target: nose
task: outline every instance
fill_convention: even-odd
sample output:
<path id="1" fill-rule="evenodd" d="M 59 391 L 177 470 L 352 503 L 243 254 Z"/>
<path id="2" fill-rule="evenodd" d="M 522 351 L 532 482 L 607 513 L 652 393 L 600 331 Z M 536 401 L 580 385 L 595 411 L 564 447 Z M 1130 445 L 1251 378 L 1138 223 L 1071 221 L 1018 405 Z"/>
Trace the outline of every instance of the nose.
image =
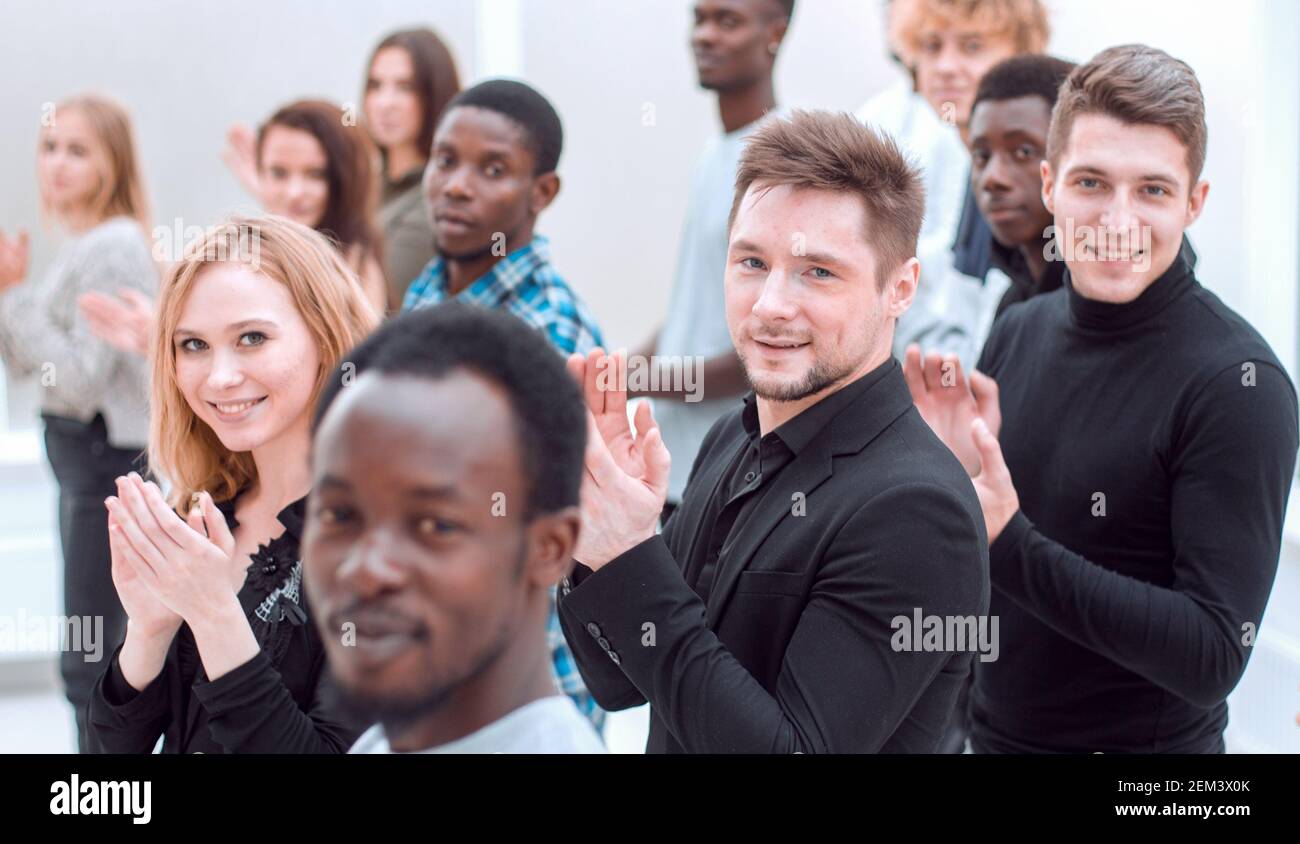
<path id="1" fill-rule="evenodd" d="M 935 57 L 934 66 L 935 72 L 944 78 L 955 76 L 961 66 L 957 60 L 957 46 L 950 42 L 945 42 L 940 47 Z"/>
<path id="2" fill-rule="evenodd" d="M 986 192 L 999 194 L 1007 192 L 1010 188 L 1007 167 L 1003 156 L 995 153 L 990 155 L 982 170 L 979 185 L 980 189 Z"/>
<path id="3" fill-rule="evenodd" d="M 716 29 L 712 23 L 705 21 L 694 25 L 692 29 L 691 38 L 691 44 L 693 48 L 711 48 L 716 45 L 717 33 Z"/>
<path id="4" fill-rule="evenodd" d="M 213 355 L 211 368 L 208 375 L 207 384 L 212 391 L 217 392 L 231 389 L 240 385 L 244 379 L 243 373 L 233 352 L 228 350 L 217 350 Z"/>
<path id="5" fill-rule="evenodd" d="M 301 198 L 306 192 L 306 179 L 300 175 L 295 175 L 290 178 L 286 186 L 286 195 L 291 201 L 295 201 Z"/>
<path id="6" fill-rule="evenodd" d="M 472 188 L 468 166 L 458 165 L 442 174 L 442 194 L 450 198 L 467 199 L 472 197 Z"/>
<path id="7" fill-rule="evenodd" d="M 1103 210 L 1099 221 L 1103 227 L 1114 230 L 1128 230 L 1136 227 L 1138 223 L 1132 199 L 1128 191 L 1118 190 L 1110 192 L 1112 197 Z"/>
<path id="8" fill-rule="evenodd" d="M 784 273 L 774 267 L 764 281 L 762 290 L 752 309 L 752 314 L 765 324 L 792 321 L 799 311 L 793 298 L 789 280 Z"/>
<path id="9" fill-rule="evenodd" d="M 395 557 L 391 550 L 392 546 L 382 529 L 367 531 L 349 550 L 337 572 L 337 581 L 360 598 L 373 598 L 385 592 L 404 587 L 408 581 L 408 571 L 406 567 L 392 562 Z"/>

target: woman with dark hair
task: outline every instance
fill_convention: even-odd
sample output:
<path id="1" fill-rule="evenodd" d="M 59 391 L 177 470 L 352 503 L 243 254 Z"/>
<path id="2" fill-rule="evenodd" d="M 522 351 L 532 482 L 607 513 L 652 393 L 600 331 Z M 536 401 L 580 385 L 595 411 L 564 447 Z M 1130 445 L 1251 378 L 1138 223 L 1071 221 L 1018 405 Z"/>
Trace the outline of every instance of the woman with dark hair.
<path id="1" fill-rule="evenodd" d="M 459 78 L 452 55 L 443 41 L 429 28 L 396 31 L 382 39 L 373 51 L 368 66 L 363 105 L 366 126 L 381 155 L 384 179 L 378 220 L 385 239 L 389 310 L 398 311 L 407 288 L 434 255 L 432 228 L 421 190 L 421 177 L 430 154 L 434 130 L 446 105 L 460 90 Z"/>
<path id="2" fill-rule="evenodd" d="M 382 239 L 373 222 L 376 202 L 375 150 L 368 137 L 336 104 L 317 100 L 302 100 L 280 108 L 259 128 L 255 148 L 259 196 L 265 211 L 287 217 L 312 228 L 334 241 L 352 270 L 358 274 L 368 301 L 382 314 L 385 308 L 386 288 L 382 266 Z"/>
<path id="3" fill-rule="evenodd" d="M 337 105 L 319 100 L 302 100 L 280 108 L 254 133 L 239 125 L 229 132 L 225 160 L 245 188 L 258 197 L 266 212 L 294 220 L 323 234 L 334 244 L 355 276 L 368 303 L 378 316 L 385 313 L 388 294 L 383 268 L 383 238 L 374 224 L 377 195 L 377 155 L 367 133 Z M 125 292 L 89 291 L 78 299 L 79 308 L 94 335 L 119 349 L 146 356 L 154 318 L 154 302 L 146 296 Z"/>

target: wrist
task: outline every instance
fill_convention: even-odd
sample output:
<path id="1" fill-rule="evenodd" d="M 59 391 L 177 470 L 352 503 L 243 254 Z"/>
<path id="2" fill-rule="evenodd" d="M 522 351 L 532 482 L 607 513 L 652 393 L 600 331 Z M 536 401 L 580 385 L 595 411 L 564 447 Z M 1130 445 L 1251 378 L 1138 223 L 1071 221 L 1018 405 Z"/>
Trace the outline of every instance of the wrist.
<path id="1" fill-rule="evenodd" d="M 165 645 L 170 644 L 182 621 L 179 615 L 165 621 L 147 623 L 128 618 L 127 623 L 127 638 L 133 637 L 142 644 L 161 642 Z"/>
<path id="2" fill-rule="evenodd" d="M 214 633 L 228 632 L 234 625 L 247 622 L 245 614 L 234 593 L 230 592 L 219 601 L 204 608 L 202 612 L 186 619 L 197 641 Z"/>

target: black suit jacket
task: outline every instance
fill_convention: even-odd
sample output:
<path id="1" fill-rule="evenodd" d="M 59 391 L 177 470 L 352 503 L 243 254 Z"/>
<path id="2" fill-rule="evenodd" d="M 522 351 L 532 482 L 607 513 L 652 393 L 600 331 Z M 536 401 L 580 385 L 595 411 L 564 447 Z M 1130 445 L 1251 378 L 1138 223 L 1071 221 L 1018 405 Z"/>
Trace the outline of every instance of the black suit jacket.
<path id="1" fill-rule="evenodd" d="M 703 514 L 734 454 L 746 444 L 740 409 L 719 419 L 700 447 L 681 505 L 661 534 L 640 544 L 593 573 L 582 565 L 560 585 L 560 619 L 586 683 L 600 706 L 614 711 L 650 702 L 652 716 L 647 752 L 934 752 L 975 654 L 970 650 L 897 650 L 898 616 L 977 616 L 987 612 L 989 600 L 988 545 L 978 498 L 959 462 L 935 436 L 916 410 L 895 360 L 883 377 L 828 422 L 819 435 L 772 480 L 740 534 L 727 540 L 706 604 L 684 580 L 681 565 L 696 544 L 709 541 Z"/>

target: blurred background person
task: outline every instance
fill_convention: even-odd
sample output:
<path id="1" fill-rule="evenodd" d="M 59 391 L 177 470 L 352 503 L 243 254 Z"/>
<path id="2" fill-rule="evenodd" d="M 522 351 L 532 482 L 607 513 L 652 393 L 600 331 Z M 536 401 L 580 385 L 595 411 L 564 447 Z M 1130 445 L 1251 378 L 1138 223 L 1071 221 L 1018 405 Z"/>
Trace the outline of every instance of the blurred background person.
<path id="1" fill-rule="evenodd" d="M 88 291 L 133 290 L 146 300 L 157 288 L 158 271 L 148 248 L 149 209 L 139 167 L 130 117 L 121 106 L 99 95 L 80 95 L 59 102 L 39 135 L 37 170 L 43 217 L 53 220 L 68 234 L 40 282 L 27 281 L 29 256 L 27 233 L 11 238 L 0 232 L 0 353 L 10 373 L 39 375 L 46 453 L 59 487 L 59 525 L 63 562 L 64 614 L 102 620 L 101 648 L 115 648 L 125 634 L 124 613 L 111 584 L 109 543 L 102 510 L 103 497 L 113 492 L 113 477 L 136 469 L 145 472 L 143 454 L 148 432 L 147 374 L 144 361 L 97 338 L 77 309 L 77 297 Z M 76 712 L 79 745 L 85 746 L 84 711 L 101 666 L 70 646 L 61 652 L 60 667 L 68 700 Z"/>
<path id="2" fill-rule="evenodd" d="M 1075 64 L 1046 55 L 1017 56 L 998 64 L 981 79 L 972 112 L 968 137 L 971 154 L 971 186 L 979 211 L 990 231 L 988 244 L 991 266 L 1005 274 L 1010 282 L 996 307 L 995 318 L 1011 305 L 1061 287 L 1065 276 L 1065 261 L 1051 260 L 1054 228 L 1052 215 L 1043 203 L 1041 165 L 1046 156 L 1046 146 L 1052 111 L 1060 88 Z"/>
<path id="3" fill-rule="evenodd" d="M 363 103 L 365 125 L 380 153 L 382 190 L 377 222 L 383 236 L 388 313 L 399 311 L 407 288 L 436 255 L 431 217 L 420 184 L 429 158 L 434 130 L 448 102 L 460 92 L 460 79 L 452 54 L 441 38 L 429 28 L 400 30 L 384 37 L 374 49 L 368 66 Z"/>
<path id="4" fill-rule="evenodd" d="M 898 322 L 894 350 L 899 359 L 913 341 L 928 349 L 955 353 L 966 366 L 972 365 L 1003 289 L 984 285 L 984 277 L 990 265 L 988 226 L 979 214 L 969 187 L 970 160 L 966 145 L 971 110 L 979 80 L 995 64 L 1014 55 L 1043 52 L 1051 31 L 1041 0 L 892 0 L 888 7 L 889 48 L 911 73 L 912 92 L 899 85 L 873 98 L 857 113 L 862 120 L 892 133 L 923 169 L 927 199 L 926 216 L 917 250 L 923 273 L 913 305 Z"/>
<path id="5" fill-rule="evenodd" d="M 716 93 L 723 134 L 712 139 L 697 161 L 679 247 L 675 278 L 666 320 L 655 336 L 636 353 L 643 364 L 652 361 L 662 374 L 650 382 L 659 389 L 629 390 L 629 398 L 654 396 L 656 415 L 668 449 L 679 458 L 673 463 L 662 519 L 664 523 L 680 502 L 694 457 L 712 424 L 750 387 L 735 351 L 726 322 L 723 280 L 727 262 L 728 228 L 738 162 L 748 136 L 776 106 L 773 75 L 777 55 L 793 14 L 794 0 L 698 0 L 690 40 L 700 87 Z M 693 366 L 696 355 L 703 358 L 702 370 L 692 379 L 671 377 L 677 367 Z"/>
<path id="6" fill-rule="evenodd" d="M 365 298 L 379 315 L 385 313 L 388 293 L 382 267 L 383 241 L 374 223 L 377 194 L 377 156 L 365 131 L 349 123 L 346 113 L 334 104 L 318 100 L 300 100 L 278 109 L 256 132 L 252 175 L 245 184 L 252 187 L 266 212 L 290 218 L 325 235 L 341 253 L 361 284 Z M 152 331 L 153 303 L 128 294 L 118 296 L 99 291 L 82 297 L 80 305 L 89 324 L 98 337 L 121 348 L 145 355 Z M 244 180 L 243 157 L 228 159 L 233 170 Z"/>
<path id="7" fill-rule="evenodd" d="M 148 754 L 163 735 L 163 753 L 344 752 L 360 733 L 335 714 L 323 689 L 324 651 L 301 586 L 301 538 L 309 476 L 310 412 L 340 358 L 371 331 L 378 320 L 337 251 L 315 232 L 288 219 L 232 217 L 189 248 L 164 283 L 150 357 L 152 369 L 151 463 L 170 484 L 167 496 L 135 474 L 117 478 L 117 493 L 105 500 L 112 543 L 112 580 L 130 619 L 125 640 L 102 671 L 89 706 L 89 745 L 96 752 Z"/>

